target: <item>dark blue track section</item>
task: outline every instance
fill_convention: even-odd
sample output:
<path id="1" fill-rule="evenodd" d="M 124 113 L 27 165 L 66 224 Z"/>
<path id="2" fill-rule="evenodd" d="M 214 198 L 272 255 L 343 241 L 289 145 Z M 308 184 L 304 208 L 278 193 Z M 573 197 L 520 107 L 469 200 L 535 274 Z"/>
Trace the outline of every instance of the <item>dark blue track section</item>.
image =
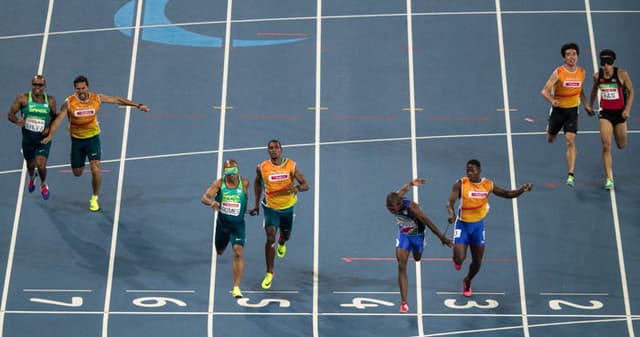
<path id="1" fill-rule="evenodd" d="M 593 0 L 590 8 L 595 46 L 591 46 L 585 3 L 572 1 L 501 2 L 498 16 L 495 0 L 412 1 L 412 45 L 408 45 L 406 1 L 322 0 L 322 32 L 317 32 L 317 3 L 291 0 L 233 1 L 228 63 L 224 47 L 203 44 L 226 36 L 228 2 L 145 0 L 141 43 L 132 42 L 135 4 L 129 1 L 54 2 L 46 51 L 41 54 L 48 7 L 47 1 L 26 0 L 5 3 L 0 14 L 1 84 L 0 101 L 7 110 L 18 93 L 26 91 L 42 60 L 49 91 L 60 103 L 73 92 L 74 76 L 87 75 L 92 91 L 125 97 L 131 84 L 135 101 L 150 105 L 152 112 L 130 111 L 106 103 L 100 112 L 103 181 L 100 196 L 102 212 L 88 212 L 91 179 L 88 165 L 82 178 L 71 175 L 69 164 L 70 139 L 63 129 L 55 136 L 49 159 L 50 201 L 21 189 L 20 129 L 6 120 L 0 124 L 0 136 L 5 150 L 0 153 L 0 269 L 4 310 L 1 336 L 122 336 L 225 336 L 467 336 L 635 336 L 639 331 L 640 248 L 632 241 L 640 235 L 638 159 L 639 123 L 637 104 L 628 123 L 628 148 L 613 151 L 616 193 L 604 191 L 598 120 L 580 112 L 576 188 L 567 188 L 564 138 L 548 145 L 544 132 L 549 107 L 539 93 L 552 70 L 561 63 L 560 45 L 574 41 L 581 46 L 579 65 L 593 73 L 592 49 L 613 48 L 620 64 L 640 84 L 640 47 L 635 42 L 640 28 L 640 7 L 637 2 Z M 267 141 L 280 139 L 286 156 L 295 160 L 312 188 L 299 196 L 293 233 L 285 259 L 276 259 L 274 285 L 268 292 L 259 287 L 265 271 L 263 217 L 246 217 L 247 239 L 244 251 L 243 301 L 232 299 L 232 250 L 216 258 L 212 249 L 213 214 L 199 199 L 218 174 L 219 157 L 238 160 L 241 174 L 253 182 L 256 164 L 268 158 Z M 410 194 L 442 231 L 447 227 L 445 203 L 454 182 L 465 174 L 465 162 L 473 157 L 482 161 L 482 173 L 504 189 L 532 181 L 535 189 L 514 202 L 492 196 L 486 228 L 487 248 L 482 270 L 474 282 L 472 299 L 460 295 L 468 259 L 459 273 L 451 266 L 451 252 L 429 233 L 422 263 L 409 263 L 409 314 L 400 314 L 394 243 L 397 229 L 385 206 L 385 196 L 412 178 L 412 162 L 428 183 Z M 411 142 L 411 70 L 415 102 L 415 154 Z M 500 50 L 497 20 L 501 20 L 504 51 Z M 253 207 L 253 185 L 248 204 Z M 506 119 L 505 101 L 511 109 Z"/>

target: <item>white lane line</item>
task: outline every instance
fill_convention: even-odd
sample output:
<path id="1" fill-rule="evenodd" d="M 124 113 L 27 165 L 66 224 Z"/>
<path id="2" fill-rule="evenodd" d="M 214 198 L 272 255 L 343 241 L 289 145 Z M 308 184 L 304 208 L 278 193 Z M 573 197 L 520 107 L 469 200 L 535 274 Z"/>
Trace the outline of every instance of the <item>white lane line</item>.
<path id="1" fill-rule="evenodd" d="M 606 293 L 571 293 L 551 292 L 541 292 L 540 295 L 543 296 L 607 296 L 610 294 Z"/>
<path id="2" fill-rule="evenodd" d="M 630 337 L 635 337 L 634 327 L 632 319 L 631 307 L 629 293 L 622 241 L 622 236 L 620 228 L 620 222 L 617 205 L 615 189 L 609 190 L 611 203 L 612 217 L 615 235 L 617 249 L 618 261 L 624 305 L 626 316 L 627 329 Z M 599 68 L 596 59 L 596 49 L 594 28 L 592 22 L 590 0 L 584 0 L 585 6 L 585 11 L 587 20 L 592 60 L 592 67 L 595 73 Z"/>
<path id="3" fill-rule="evenodd" d="M 506 130 L 506 136 L 508 152 L 508 159 L 510 182 L 511 189 L 517 189 L 516 181 L 512 134 L 511 129 L 510 112 L 506 66 L 504 41 L 502 21 L 501 3 L 500 0 L 495 0 L 496 12 L 496 18 L 498 38 L 500 63 L 500 69 L 502 85 L 504 115 Z M 512 198 L 512 207 L 514 218 L 514 237 L 516 252 L 520 302 L 522 317 L 522 326 L 524 337 L 529 337 L 529 330 L 527 312 L 526 292 L 525 288 L 523 260 L 521 241 L 520 227 L 517 198 Z"/>
<path id="4" fill-rule="evenodd" d="M 89 293 L 93 291 L 90 289 L 22 289 L 23 292 L 37 292 L 58 293 L 73 293 L 82 292 Z"/>
<path id="5" fill-rule="evenodd" d="M 259 294 L 299 294 L 299 291 L 289 290 L 291 291 L 285 290 L 267 290 L 261 291 L 263 290 L 249 291 L 242 290 L 243 293 L 247 293 L 252 294 L 250 293 Z"/>
<path id="6" fill-rule="evenodd" d="M 594 322 L 598 323 L 612 321 L 624 321 L 626 316 L 622 315 L 555 315 L 531 314 L 530 317 L 545 318 L 599 318 L 604 320 L 577 321 L 580 322 Z M 67 315 L 71 314 L 78 315 L 102 315 L 103 311 L 65 311 L 59 310 L 55 311 L 33 310 L 8 310 L 7 314 L 43 315 Z M 208 315 L 208 312 L 202 311 L 111 311 L 109 315 Z M 312 312 L 283 312 L 279 313 L 275 312 L 216 312 L 216 316 L 311 316 Z M 443 314 L 445 313 L 432 314 L 426 313 L 422 316 L 429 317 L 478 317 L 517 318 L 521 316 L 520 314 Z M 402 316 L 406 318 L 407 314 L 397 313 L 375 313 L 339 312 L 325 312 L 318 315 L 327 317 L 334 316 L 360 316 L 364 317 L 373 316 Z M 574 324 L 574 322 L 557 322 L 553 324 Z M 635 315 L 633 319 L 640 319 L 640 316 Z"/>
<path id="7" fill-rule="evenodd" d="M 294 21 L 317 20 L 317 16 L 304 16 L 300 17 L 289 17 L 269 18 L 232 20 L 231 23 L 258 23 L 269 22 Z M 321 18 L 327 20 L 370 18 L 393 17 L 405 17 L 406 13 L 381 13 L 377 14 L 340 15 L 324 16 Z M 502 14 L 517 15 L 538 15 L 561 14 L 585 14 L 583 10 L 534 10 L 530 11 L 503 11 Z M 423 12 L 413 13 L 413 16 L 455 16 L 478 15 L 495 15 L 495 11 L 461 11 L 457 12 Z M 225 20 L 213 20 L 207 21 L 188 22 L 167 24 L 155 24 L 140 26 L 144 28 L 184 27 L 205 25 L 226 24 Z M 130 26 L 128 27 L 110 27 L 50 32 L 49 35 L 61 35 L 76 34 L 125 30 L 131 30 L 135 28 Z M 640 10 L 594 10 L 590 13 L 603 14 L 635 14 L 640 13 Z M 40 37 L 44 33 L 30 33 L 26 34 L 20 34 L 0 36 L 0 40 Z"/>
<path id="8" fill-rule="evenodd" d="M 194 293 L 197 291 L 193 290 L 178 290 L 148 289 L 130 289 L 132 290 L 127 290 L 124 292 L 129 293 Z"/>
<path id="9" fill-rule="evenodd" d="M 321 95 L 322 71 L 321 73 L 322 57 L 322 0 L 316 0 L 316 26 L 315 89 L 315 127 L 314 150 L 314 196 L 313 203 L 314 207 L 313 224 L 313 239 L 313 288 L 312 301 L 313 305 L 312 322 L 312 331 L 313 337 L 319 337 L 318 313 L 319 285 L 320 223 L 320 168 L 321 122 L 321 111 L 326 110 L 322 108 Z"/>
<path id="10" fill-rule="evenodd" d="M 334 291 L 331 293 L 336 294 L 385 294 L 394 295 L 399 294 L 399 291 L 392 291 L 388 292 L 378 291 Z"/>
<path id="11" fill-rule="evenodd" d="M 491 332 L 498 331 L 513 330 L 523 328 L 523 326 L 506 326 L 502 327 L 488 328 L 483 329 L 465 330 L 460 330 L 440 333 L 436 333 L 423 335 L 420 337 L 452 336 L 457 335 L 471 335 L 482 332 Z M 529 327 L 535 328 L 538 327 L 559 326 L 584 324 L 605 323 L 622 321 L 623 319 L 612 318 L 614 319 L 587 320 L 577 321 L 558 322 L 537 324 L 531 324 Z"/>
<path id="12" fill-rule="evenodd" d="M 27 170 L 26 161 L 23 161 L 20 178 L 19 188 L 15 211 L 10 244 L 8 253 L 2 294 L 2 298 L 0 304 L 0 337 L 3 337 L 4 327 L 4 321 L 8 298 L 14 258 L 19 225 L 24 193 L 25 182 L 27 174 Z M 46 51 L 48 43 L 49 33 L 52 14 L 53 12 L 54 0 L 50 0 L 48 6 L 45 22 L 44 32 L 42 34 L 43 39 L 38 67 L 37 74 L 43 75 Z"/>
<path id="13" fill-rule="evenodd" d="M 229 62 L 231 43 L 231 24 L 233 1 L 228 0 L 226 18 L 223 66 L 223 72 L 220 105 L 219 136 L 217 156 L 217 162 L 216 179 L 220 178 L 224 162 L 223 158 L 224 152 L 225 130 L 226 118 L 226 112 L 228 108 L 227 102 Z M 207 326 L 207 333 L 208 337 L 213 337 L 213 318 L 215 299 L 216 273 L 217 263 L 217 254 L 215 250 L 216 223 L 218 216 L 218 212 L 214 212 L 212 225 L 211 252 L 210 281 L 208 305 Z"/>
<path id="14" fill-rule="evenodd" d="M 407 34 L 408 68 L 408 75 L 410 123 L 411 157 L 412 179 L 418 178 L 416 127 L 415 87 L 414 74 L 413 44 L 412 13 L 412 4 L 411 0 L 406 0 L 406 14 Z M 415 261 L 415 270 L 416 282 L 415 286 L 416 294 L 416 305 L 417 323 L 418 335 L 424 334 L 424 328 L 421 316 L 423 312 L 422 301 L 422 282 L 421 261 Z M 417 186 L 413 186 L 412 191 L 413 201 L 419 204 L 419 195 Z"/>
<path id="15" fill-rule="evenodd" d="M 126 158 L 131 108 L 129 107 L 125 110 L 125 114 L 120 158 L 114 214 L 107 275 L 106 280 L 105 296 L 102 325 L 102 337 L 108 337 L 108 331 L 109 315 L 114 274 L 120 214 L 121 213 L 122 195 Z M 138 0 L 135 21 L 135 27 L 133 31 L 133 38 L 127 98 L 132 99 L 134 86 L 138 51 L 139 47 L 140 30 L 144 0 Z"/>
<path id="16" fill-rule="evenodd" d="M 132 161 L 158 159 L 178 157 L 205 155 L 215 154 L 219 152 L 218 150 L 208 150 L 206 151 L 198 151 L 155 155 L 131 157 L 126 158 L 126 161 Z M 402 137 L 400 138 L 384 138 L 372 139 L 333 141 L 323 142 L 319 144 L 322 146 L 370 143 L 406 141 L 412 139 L 409 137 Z M 503 137 L 507 133 L 485 133 L 483 134 L 461 134 L 447 135 L 425 136 L 417 136 L 416 140 L 450 139 L 469 138 L 498 137 Z M 233 152 L 242 152 L 259 150 L 264 151 L 264 146 L 259 147 L 254 147 L 225 149 L 224 151 L 228 153 Z M 545 132 L 523 132 L 513 133 L 512 131 L 512 136 L 534 136 L 545 135 Z M 313 143 L 302 143 L 298 144 L 283 145 L 283 148 L 308 147 L 316 145 Z M 55 164 L 46 166 L 51 169 L 60 168 L 68 168 L 70 164 Z M 13 170 L 0 171 L 0 175 L 7 174 L 20 173 L 22 169 L 11 169 Z M 111 159 L 107 160 L 102 160 L 101 163 L 104 164 L 119 162 L 121 159 Z M 590 134 L 594 134 L 599 135 L 599 131 L 580 131 L 581 135 Z M 628 134 L 640 134 L 640 130 L 628 130 Z"/>
<path id="17" fill-rule="evenodd" d="M 474 290 L 473 294 L 476 295 L 489 295 L 506 296 L 506 293 L 504 292 L 475 292 Z M 461 295 L 461 292 L 459 291 L 452 291 L 454 292 L 448 291 L 439 291 L 435 293 L 438 295 Z"/>

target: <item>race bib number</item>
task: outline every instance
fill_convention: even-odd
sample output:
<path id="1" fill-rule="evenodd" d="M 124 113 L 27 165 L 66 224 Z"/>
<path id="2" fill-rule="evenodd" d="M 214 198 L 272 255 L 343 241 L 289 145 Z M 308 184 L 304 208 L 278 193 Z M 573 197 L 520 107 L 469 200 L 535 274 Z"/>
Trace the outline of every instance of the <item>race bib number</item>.
<path id="1" fill-rule="evenodd" d="M 75 117 L 83 117 L 92 116 L 96 114 L 96 113 L 94 109 L 81 109 L 74 111 L 74 113 Z"/>
<path id="2" fill-rule="evenodd" d="M 468 196 L 469 198 L 480 199 L 484 199 L 488 198 L 489 193 L 485 191 L 469 191 Z"/>
<path id="3" fill-rule="evenodd" d="M 618 100 L 620 97 L 617 88 L 601 88 L 601 98 L 604 100 Z"/>
<path id="4" fill-rule="evenodd" d="M 461 236 L 461 230 L 459 229 L 455 229 L 454 232 L 454 238 L 460 238 Z"/>
<path id="5" fill-rule="evenodd" d="M 268 180 L 271 182 L 276 182 L 289 180 L 290 176 L 289 177 L 289 173 L 276 173 L 278 174 L 273 174 L 268 176 Z"/>
<path id="6" fill-rule="evenodd" d="M 45 121 L 40 119 L 28 118 L 25 120 L 25 124 L 24 126 L 27 130 L 35 132 L 42 132 L 45 128 Z"/>
<path id="7" fill-rule="evenodd" d="M 220 212 L 223 214 L 233 216 L 237 216 L 240 214 L 241 204 L 239 203 L 233 202 L 223 201 L 220 208 Z"/>
<path id="8" fill-rule="evenodd" d="M 568 88 L 580 88 L 582 84 L 581 81 L 573 80 L 565 80 L 563 83 L 563 87 Z"/>

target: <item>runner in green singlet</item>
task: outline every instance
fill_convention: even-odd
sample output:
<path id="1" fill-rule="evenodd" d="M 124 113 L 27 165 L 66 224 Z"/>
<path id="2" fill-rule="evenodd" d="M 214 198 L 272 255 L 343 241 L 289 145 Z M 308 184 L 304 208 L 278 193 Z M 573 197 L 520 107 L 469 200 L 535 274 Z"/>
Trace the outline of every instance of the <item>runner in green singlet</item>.
<path id="1" fill-rule="evenodd" d="M 46 166 L 51 145 L 50 141 L 43 145 L 42 140 L 48 135 L 51 122 L 57 117 L 55 97 L 47 94 L 45 91 L 46 87 L 46 81 L 43 75 L 37 75 L 32 78 L 32 86 L 31 91 L 19 94 L 11 106 L 8 113 L 8 119 L 22 129 L 22 150 L 23 156 L 26 162 L 29 176 L 28 190 L 31 194 L 35 189 L 35 179 L 39 174 L 41 183 L 41 195 L 46 200 L 50 197 L 50 191 L 46 183 L 47 171 Z M 20 111 L 20 117 L 17 116 Z"/>
<path id="2" fill-rule="evenodd" d="M 243 297 L 240 287 L 240 283 L 242 276 L 244 267 L 243 256 L 243 251 L 246 235 L 246 228 L 244 217 L 247 207 L 249 180 L 239 176 L 238 164 L 235 160 L 231 159 L 224 162 L 224 176 L 214 181 L 201 198 L 201 202 L 207 206 L 218 212 L 216 224 L 215 241 L 215 247 L 218 255 L 222 255 L 230 241 L 235 255 L 232 266 L 233 272 L 233 282 L 232 297 L 239 298 Z"/>

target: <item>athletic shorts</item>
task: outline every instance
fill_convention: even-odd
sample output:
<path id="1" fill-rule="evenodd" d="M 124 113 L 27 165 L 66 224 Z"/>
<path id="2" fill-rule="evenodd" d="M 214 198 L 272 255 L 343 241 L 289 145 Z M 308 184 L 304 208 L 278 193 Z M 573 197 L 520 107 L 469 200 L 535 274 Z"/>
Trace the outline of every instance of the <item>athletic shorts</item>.
<path id="1" fill-rule="evenodd" d="M 71 168 L 80 168 L 84 167 L 86 157 L 90 160 L 101 160 L 101 144 L 99 135 L 89 138 L 83 139 L 79 139 L 71 137 Z"/>
<path id="2" fill-rule="evenodd" d="M 216 250 L 223 251 L 231 241 L 231 245 L 239 245 L 244 246 L 246 238 L 246 227 L 244 219 L 240 222 L 231 222 L 223 220 L 218 216 L 217 220 L 215 240 L 215 244 Z"/>
<path id="3" fill-rule="evenodd" d="M 402 232 L 398 232 L 398 236 L 396 240 L 396 248 L 404 249 L 410 252 L 412 251 L 419 254 L 422 254 L 424 250 L 426 244 L 425 237 L 424 233 L 416 235 L 408 235 Z"/>
<path id="4" fill-rule="evenodd" d="M 465 222 L 458 219 L 454 226 L 454 244 L 462 244 L 474 246 L 485 246 L 485 240 L 484 219 L 477 222 Z"/>
<path id="5" fill-rule="evenodd" d="M 611 122 L 612 125 L 614 126 L 618 124 L 623 123 L 627 120 L 626 119 L 622 117 L 622 113 L 623 109 L 618 109 L 620 110 L 601 110 L 599 113 L 599 119 L 605 119 Z"/>
<path id="6" fill-rule="evenodd" d="M 282 210 L 276 210 L 268 207 L 262 204 L 264 214 L 263 227 L 275 226 L 282 233 L 290 234 L 292 227 L 295 215 L 293 206 L 289 208 Z"/>
<path id="7" fill-rule="evenodd" d="M 49 152 L 50 152 L 51 142 L 42 145 L 41 140 L 44 138 L 39 132 L 23 131 L 22 144 L 22 151 L 24 159 L 29 162 L 35 159 L 36 156 L 42 156 L 48 158 Z"/>
<path id="8" fill-rule="evenodd" d="M 566 108 L 552 107 L 549 115 L 548 122 L 548 132 L 550 135 L 554 135 L 558 134 L 561 129 L 564 129 L 564 133 L 570 132 L 573 133 L 577 133 L 578 129 L 578 107 Z"/>

